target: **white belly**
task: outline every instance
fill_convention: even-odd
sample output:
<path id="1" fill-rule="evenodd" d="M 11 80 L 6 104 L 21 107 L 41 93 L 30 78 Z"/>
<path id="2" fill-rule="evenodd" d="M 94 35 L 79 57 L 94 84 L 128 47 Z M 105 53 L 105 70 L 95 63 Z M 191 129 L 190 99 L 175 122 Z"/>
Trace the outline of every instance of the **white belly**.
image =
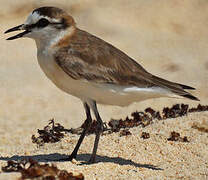
<path id="1" fill-rule="evenodd" d="M 126 106 L 134 102 L 145 100 L 151 98 L 161 97 L 164 96 L 168 96 L 169 92 L 164 91 L 164 89 L 158 88 L 141 88 L 129 86 L 123 87 L 125 86 L 121 86 L 110 84 L 99 84 L 82 80 L 74 80 L 63 71 L 54 60 L 52 57 L 42 55 L 38 55 L 38 61 L 40 66 L 48 78 L 59 88 L 65 92 L 72 95 L 77 97 L 84 101 L 91 99 L 95 101 L 100 104 L 104 104 L 122 106 Z"/>

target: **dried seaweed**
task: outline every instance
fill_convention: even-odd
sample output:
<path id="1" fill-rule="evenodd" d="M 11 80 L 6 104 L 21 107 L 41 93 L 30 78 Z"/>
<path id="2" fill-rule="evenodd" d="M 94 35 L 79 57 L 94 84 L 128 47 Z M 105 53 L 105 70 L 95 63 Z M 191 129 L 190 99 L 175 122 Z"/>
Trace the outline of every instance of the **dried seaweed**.
<path id="1" fill-rule="evenodd" d="M 5 172 L 19 172 L 23 169 L 25 168 L 26 162 L 22 160 L 21 162 L 17 162 L 9 160 L 8 162 L 7 160 L 7 165 L 3 167 L 2 166 L 2 171 Z"/>
<path id="2" fill-rule="evenodd" d="M 132 113 L 130 118 L 127 116 L 124 120 L 122 119 L 112 119 L 107 123 L 109 124 L 104 123 L 104 130 L 103 134 L 109 134 L 115 132 L 124 131 L 119 135 L 129 135 L 128 131 L 124 129 L 127 129 L 139 126 L 145 127 L 151 124 L 152 124 L 154 119 L 163 120 L 170 118 L 175 118 L 185 116 L 189 113 L 197 112 L 208 111 L 208 106 L 206 105 L 204 106 L 200 104 L 197 107 L 189 109 L 189 105 L 187 104 L 176 104 L 171 107 L 165 107 L 163 108 L 162 113 L 158 111 L 156 111 L 150 107 L 146 108 L 143 112 L 139 112 L 137 111 Z M 37 144 L 40 146 L 44 144 L 45 143 L 54 143 L 60 141 L 64 136 L 64 134 L 68 132 L 74 134 L 81 134 L 81 133 L 86 126 L 86 122 L 85 122 L 78 128 L 65 129 L 63 126 L 57 123 L 54 123 L 54 119 L 52 119 L 47 126 L 46 125 L 42 131 L 38 129 L 39 137 L 35 137 L 35 135 L 32 135 L 32 142 Z M 97 128 L 97 121 L 93 120 L 93 121 L 89 128 L 87 132 L 88 135 L 91 134 L 95 133 Z M 194 126 L 193 126 L 193 128 L 198 128 Z"/>
<path id="3" fill-rule="evenodd" d="M 90 126 L 87 132 L 87 134 L 91 134 L 95 133 L 98 125 L 97 121 L 93 120 L 93 121 Z M 86 128 L 86 120 L 81 126 L 82 129 Z"/>
<path id="4" fill-rule="evenodd" d="M 188 105 L 180 104 L 176 104 L 175 106 L 174 104 L 171 108 L 165 107 L 163 110 L 163 119 L 171 118 L 175 118 L 187 115 L 188 109 Z"/>
<path id="5" fill-rule="evenodd" d="M 153 119 L 156 119 L 161 120 L 162 118 L 159 111 L 155 111 L 155 110 L 149 107 L 145 109 L 146 114 L 147 113 L 150 113 Z"/>
<path id="6" fill-rule="evenodd" d="M 153 122 L 153 119 L 164 120 L 170 118 L 175 118 L 184 116 L 188 114 L 188 113 L 197 112 L 208 111 L 208 106 L 203 106 L 199 104 L 196 108 L 193 108 L 189 109 L 189 105 L 187 104 L 176 104 L 171 107 L 164 107 L 161 114 L 159 111 L 156 111 L 150 107 L 146 108 L 144 112 L 134 112 L 131 114 L 132 118 L 126 117 L 126 119 L 125 120 L 119 119 L 120 120 L 112 119 L 110 120 L 108 124 L 112 132 L 116 132 L 120 131 L 121 128 L 129 128 L 139 126 L 145 127 L 149 125 Z"/>
<path id="7" fill-rule="evenodd" d="M 142 132 L 141 137 L 141 138 L 146 139 L 150 138 L 150 134 L 146 132 Z"/>
<path id="8" fill-rule="evenodd" d="M 8 161 L 6 166 L 2 167 L 2 171 L 5 172 L 20 172 L 21 174 L 21 178 L 18 179 L 22 180 L 27 179 L 32 179 L 36 178 L 46 180 L 53 180 L 57 179 L 62 180 L 84 180 L 84 178 L 83 174 L 80 173 L 79 175 L 75 176 L 70 172 L 69 174 L 66 170 L 62 170 L 58 169 L 55 165 L 44 164 L 40 164 L 32 159 L 27 159 L 29 160 L 22 160 L 18 162 L 12 161 Z"/>
<path id="9" fill-rule="evenodd" d="M 172 130 L 170 137 L 166 140 L 170 141 L 174 141 L 185 142 L 189 142 L 188 138 L 186 136 L 182 137 L 181 138 L 180 133 L 173 131 Z"/>
<path id="10" fill-rule="evenodd" d="M 108 124 L 112 131 L 113 132 L 117 132 L 122 128 L 130 128 L 135 127 L 141 125 L 142 127 L 146 127 L 148 125 L 152 123 L 152 117 L 151 117 L 147 114 L 143 112 L 136 112 L 138 111 L 131 113 L 132 118 L 126 117 L 126 119 L 124 120 L 120 119 L 120 120 L 111 119 Z"/>
<path id="11" fill-rule="evenodd" d="M 195 108 L 188 109 L 190 110 L 188 112 L 192 113 L 193 112 L 197 112 L 208 111 L 208 105 L 202 105 L 200 104 Z"/>
<path id="12" fill-rule="evenodd" d="M 60 141 L 64 136 L 64 132 L 68 132 L 70 131 L 66 129 L 58 123 L 54 123 L 54 119 L 51 119 L 48 124 L 49 125 L 45 126 L 43 130 L 40 130 L 38 129 L 39 136 L 37 137 L 34 135 L 32 135 L 32 142 L 38 144 L 40 146 L 41 146 L 45 143 L 54 143 Z"/>
<path id="13" fill-rule="evenodd" d="M 120 131 L 120 137 L 123 136 L 127 136 L 132 134 L 128 129 L 124 129 Z"/>

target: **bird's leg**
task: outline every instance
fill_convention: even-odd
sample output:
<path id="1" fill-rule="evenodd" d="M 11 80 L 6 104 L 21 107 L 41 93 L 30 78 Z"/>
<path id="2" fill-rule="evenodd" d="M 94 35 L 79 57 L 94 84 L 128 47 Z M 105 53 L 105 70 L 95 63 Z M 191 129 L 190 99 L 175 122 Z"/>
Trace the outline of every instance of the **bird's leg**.
<path id="1" fill-rule="evenodd" d="M 69 159 L 70 161 L 75 158 L 76 158 L 78 150 L 88 130 L 92 122 L 91 114 L 90 112 L 90 108 L 87 103 L 84 103 L 84 107 L 86 112 L 87 119 L 85 121 L 85 126 L 83 130 L 81 135 L 80 136 L 80 137 L 73 151 L 69 157 Z"/>
<path id="2" fill-rule="evenodd" d="M 100 137 L 100 135 L 103 131 L 103 122 L 98 112 L 96 103 L 94 100 L 91 104 L 91 107 L 95 115 L 97 121 L 97 125 L 96 134 L 94 145 L 92 154 L 89 161 L 87 162 L 91 163 L 94 163 L 96 158 L 96 154 L 97 150 Z"/>

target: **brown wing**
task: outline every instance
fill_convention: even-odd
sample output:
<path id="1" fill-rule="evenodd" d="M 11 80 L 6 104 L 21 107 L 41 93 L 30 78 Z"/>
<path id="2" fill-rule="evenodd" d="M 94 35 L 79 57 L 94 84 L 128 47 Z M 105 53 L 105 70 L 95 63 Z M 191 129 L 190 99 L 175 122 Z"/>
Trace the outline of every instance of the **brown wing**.
<path id="1" fill-rule="evenodd" d="M 104 41 L 84 31 L 77 29 L 76 34 L 69 40 L 71 44 L 66 47 L 64 47 L 55 55 L 55 59 L 58 64 L 67 74 L 73 78 L 78 80 L 83 79 L 90 81 L 102 83 L 108 83 L 124 85 L 135 85 L 143 87 L 147 87 L 153 85 L 149 79 L 151 75 L 143 68 L 137 63 L 123 52 Z"/>
<path id="2" fill-rule="evenodd" d="M 106 83 L 117 84 L 127 86 L 132 85 L 143 88 L 152 86 L 165 88 L 176 94 L 189 98 L 197 100 L 196 98 L 189 93 L 183 90 L 186 89 L 194 89 L 194 88 L 184 85 L 168 81 L 155 76 L 147 72 L 144 68 L 131 58 L 127 55 L 118 49 L 106 42 L 84 31 L 77 29 L 77 32 L 69 40 L 68 46 L 62 48 L 59 53 L 55 54 L 55 60 L 60 67 L 72 78 L 78 80 L 84 80 L 91 81 L 99 83 Z"/>

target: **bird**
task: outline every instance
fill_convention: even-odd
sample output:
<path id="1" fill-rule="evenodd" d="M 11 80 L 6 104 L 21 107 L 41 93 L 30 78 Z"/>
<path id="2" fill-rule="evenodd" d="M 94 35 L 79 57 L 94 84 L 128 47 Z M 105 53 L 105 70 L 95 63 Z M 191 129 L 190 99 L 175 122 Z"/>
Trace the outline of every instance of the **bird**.
<path id="1" fill-rule="evenodd" d="M 7 40 L 12 40 L 20 38 L 30 38 L 35 40 L 37 48 L 37 57 L 39 65 L 47 77 L 59 88 L 64 92 L 80 99 L 83 103 L 86 114 L 85 126 L 73 151 L 67 158 L 68 161 L 76 158 L 80 146 L 92 122 L 91 111 L 93 112 L 97 122 L 97 128 L 95 134 L 95 139 L 92 153 L 88 162 L 92 163 L 96 162 L 96 154 L 100 137 L 103 131 L 103 122 L 97 108 L 97 104 L 101 104 L 119 106 L 127 106 L 133 103 L 148 99 L 164 97 L 178 98 L 181 97 L 199 101 L 199 99 L 186 90 L 196 90 L 193 87 L 174 82 L 169 81 L 156 76 L 150 73 L 146 70 L 137 62 L 125 53 L 109 43 L 85 31 L 78 28 L 73 17 L 61 8 L 49 6 L 45 6 L 34 9 L 29 15 L 24 23 L 8 30 L 4 33 L 9 33 L 15 31 L 24 31 L 16 35 L 7 38 Z"/>

